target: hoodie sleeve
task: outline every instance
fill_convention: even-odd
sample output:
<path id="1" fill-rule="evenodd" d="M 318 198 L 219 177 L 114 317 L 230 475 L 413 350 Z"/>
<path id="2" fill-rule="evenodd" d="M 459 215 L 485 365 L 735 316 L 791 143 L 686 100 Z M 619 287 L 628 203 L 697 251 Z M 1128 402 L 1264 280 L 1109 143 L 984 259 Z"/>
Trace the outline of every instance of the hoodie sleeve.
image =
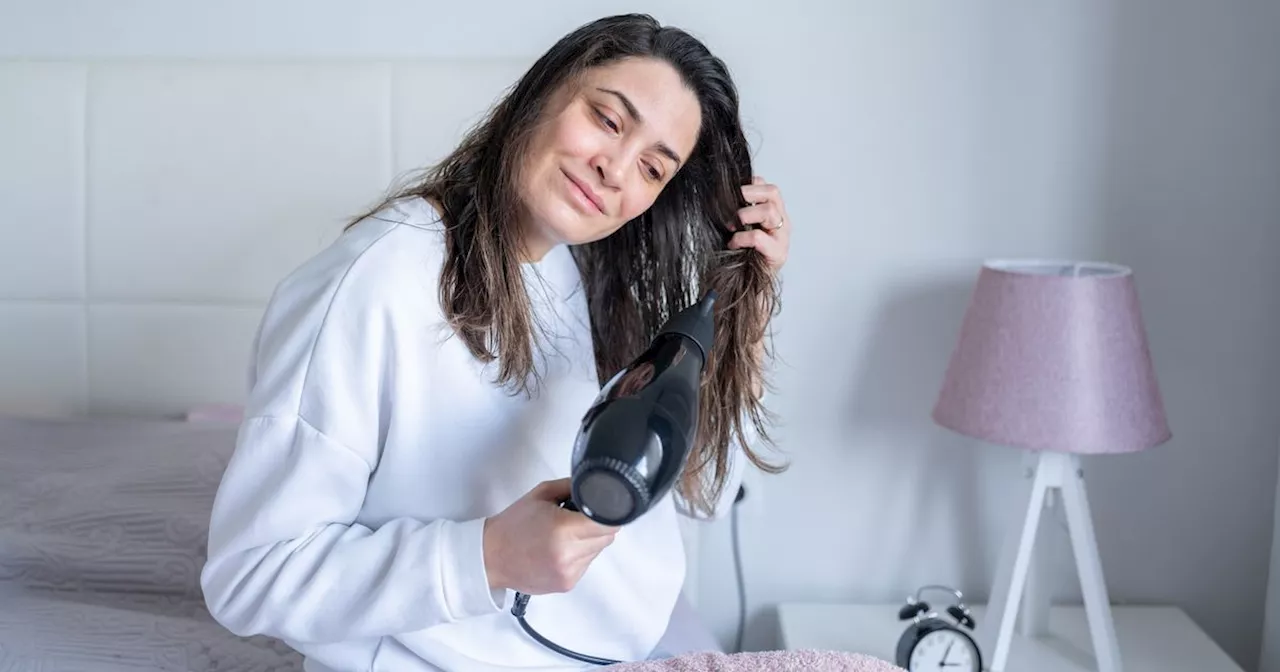
<path id="1" fill-rule="evenodd" d="M 373 527 L 356 523 L 379 454 L 392 400 L 387 398 L 396 342 L 396 312 L 355 281 L 326 283 L 298 276 L 278 289 L 267 309 L 254 346 L 255 367 L 245 419 L 212 506 L 207 561 L 200 576 L 206 604 L 215 619 L 238 636 L 261 634 L 294 642 L 317 643 L 391 635 L 500 611 L 506 593 L 489 589 L 483 558 L 483 520 L 445 520 L 391 519 Z"/>

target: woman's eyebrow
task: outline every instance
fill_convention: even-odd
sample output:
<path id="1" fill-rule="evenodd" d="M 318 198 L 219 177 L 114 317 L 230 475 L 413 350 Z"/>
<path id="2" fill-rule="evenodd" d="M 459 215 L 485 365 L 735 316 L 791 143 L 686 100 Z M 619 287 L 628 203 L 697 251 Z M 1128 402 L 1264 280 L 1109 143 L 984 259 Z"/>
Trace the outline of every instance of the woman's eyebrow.
<path id="1" fill-rule="evenodd" d="M 618 98 L 629 116 L 634 120 L 637 125 L 645 124 L 643 116 L 629 98 L 622 92 L 612 89 L 597 87 L 599 91 L 610 94 Z M 683 163 L 678 154 L 666 143 L 660 140 L 656 144 L 657 150 L 675 163 L 677 168 Z"/>

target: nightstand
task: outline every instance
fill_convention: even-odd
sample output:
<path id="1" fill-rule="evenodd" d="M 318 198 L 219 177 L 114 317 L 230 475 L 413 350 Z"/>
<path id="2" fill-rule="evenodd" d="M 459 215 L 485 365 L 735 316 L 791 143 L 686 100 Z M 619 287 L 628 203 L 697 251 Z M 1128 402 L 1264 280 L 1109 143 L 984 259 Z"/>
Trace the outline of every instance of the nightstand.
<path id="1" fill-rule="evenodd" d="M 1241 668 L 1180 609 L 1162 606 L 1112 606 L 1124 672 L 1244 672 Z M 864 654 L 894 662 L 896 644 L 906 624 L 896 618 L 902 603 L 871 605 L 809 603 L 785 603 L 778 605 L 782 647 L 787 650 L 808 649 L 833 650 Z M 1087 622 L 1082 606 L 1053 606 L 1050 612 L 1049 628 L 1052 635 L 1040 639 L 1014 638 L 1005 672 L 1090 672 L 1094 670 Z M 986 625 L 984 605 L 969 605 L 979 631 Z"/>

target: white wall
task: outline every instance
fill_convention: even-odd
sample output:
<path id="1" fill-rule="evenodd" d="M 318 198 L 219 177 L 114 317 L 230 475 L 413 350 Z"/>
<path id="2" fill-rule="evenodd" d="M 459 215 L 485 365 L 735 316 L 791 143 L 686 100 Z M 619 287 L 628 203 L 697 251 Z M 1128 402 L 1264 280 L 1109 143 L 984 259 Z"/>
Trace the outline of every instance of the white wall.
<path id="1" fill-rule="evenodd" d="M 1107 224 L 1104 249 L 1145 269 L 1144 300 L 1176 439 L 1167 449 L 1124 462 L 1108 480 L 1101 504 L 1125 513 L 1099 534 L 1127 598 L 1149 600 L 1175 591 L 1193 614 L 1248 669 L 1255 669 L 1271 547 L 1280 410 L 1280 267 L 1274 261 L 1280 246 L 1280 13 L 1277 2 L 1175 2 L 1114 3 L 1103 109 L 1107 122 L 1098 163 L 1106 191 L 1098 212 Z M 1124 480 L 1148 486 L 1126 492 Z"/>
<path id="2" fill-rule="evenodd" d="M 1006 449 L 974 445 L 929 425 L 928 415 L 977 262 L 988 255 L 1091 256 L 1134 265 L 1175 439 L 1148 454 L 1086 462 L 1104 565 L 1115 600 L 1178 603 L 1249 670 L 1258 662 L 1275 505 L 1280 313 L 1280 84 L 1280 17 L 1274 3 L 1168 1 L 999 3 L 930 1 L 773 3 L 580 1 L 440 3 L 247 2 L 65 1 L 0 4 L 0 57 L 75 58 L 193 57 L 319 59 L 405 57 L 530 58 L 567 29 L 603 13 L 639 8 L 695 30 L 727 58 L 739 80 L 760 172 L 783 187 L 796 228 L 779 333 L 778 410 L 786 422 L 778 434 L 794 465 L 790 472 L 757 484 L 763 507 L 749 510 L 742 529 L 751 613 L 748 648 L 775 646 L 771 604 L 782 600 L 897 600 L 923 582 L 947 581 L 982 599 L 1001 537 L 1020 503 L 1009 501 L 1018 456 Z M 726 524 L 713 527 L 704 567 L 702 607 L 728 642 L 736 616 Z M 1062 564 L 1063 592 L 1078 597 L 1069 557 Z M 64 282 L 72 290 L 85 279 L 69 274 Z"/>

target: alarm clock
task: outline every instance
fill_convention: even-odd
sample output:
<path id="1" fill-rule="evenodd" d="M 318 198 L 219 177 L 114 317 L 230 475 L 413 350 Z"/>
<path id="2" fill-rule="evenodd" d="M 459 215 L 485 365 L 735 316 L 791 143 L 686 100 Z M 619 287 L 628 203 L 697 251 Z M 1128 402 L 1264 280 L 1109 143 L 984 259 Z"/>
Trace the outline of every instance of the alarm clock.
<path id="1" fill-rule="evenodd" d="M 928 585 L 919 589 L 899 611 L 899 619 L 912 621 L 900 637 L 896 651 L 896 664 L 910 672 L 983 672 L 981 651 L 975 641 L 964 629 L 973 630 L 976 626 L 960 592 L 946 586 Z M 919 597 L 926 590 L 946 591 L 955 597 L 955 602 L 944 610 L 954 623 L 943 618 Z"/>

